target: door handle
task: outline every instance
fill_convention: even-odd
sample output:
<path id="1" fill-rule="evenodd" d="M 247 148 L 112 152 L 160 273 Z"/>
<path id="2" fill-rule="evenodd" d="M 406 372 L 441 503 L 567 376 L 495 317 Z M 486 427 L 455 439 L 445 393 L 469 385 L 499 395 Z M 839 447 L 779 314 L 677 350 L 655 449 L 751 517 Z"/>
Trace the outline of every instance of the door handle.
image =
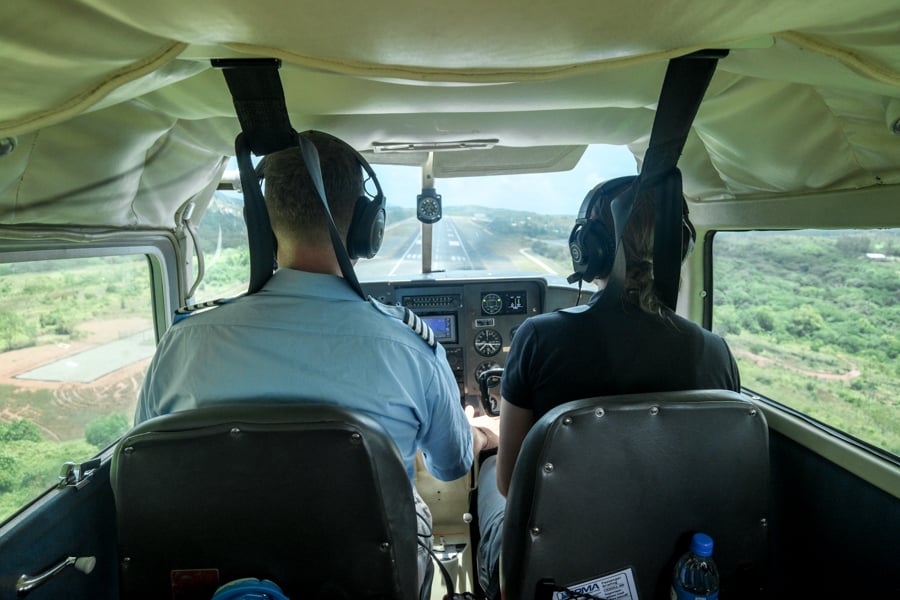
<path id="1" fill-rule="evenodd" d="M 17 597 L 22 598 L 36 588 L 42 585 L 65 569 L 69 566 L 74 566 L 77 571 L 88 574 L 92 572 L 96 564 L 96 560 L 95 556 L 79 557 L 70 556 L 41 574 L 33 576 L 23 574 L 18 580 L 16 586 Z"/>

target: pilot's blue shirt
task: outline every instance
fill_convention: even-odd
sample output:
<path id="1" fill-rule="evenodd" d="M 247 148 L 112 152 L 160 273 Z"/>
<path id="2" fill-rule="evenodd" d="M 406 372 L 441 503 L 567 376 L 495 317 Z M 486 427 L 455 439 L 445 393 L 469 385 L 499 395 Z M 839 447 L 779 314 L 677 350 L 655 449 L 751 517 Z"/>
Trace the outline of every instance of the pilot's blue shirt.
<path id="1" fill-rule="evenodd" d="M 472 433 L 460 403 L 458 387 L 441 346 L 431 347 L 405 323 L 383 313 L 359 297 L 341 277 L 280 268 L 257 294 L 240 298 L 212 310 L 192 315 L 170 328 L 161 341 L 147 373 L 135 415 L 135 423 L 160 415 L 225 401 L 276 401 L 304 397 L 332 403 L 370 415 L 384 427 L 397 445 L 412 480 L 417 448 L 422 450 L 426 468 L 438 479 L 449 481 L 465 475 L 472 463 Z"/>

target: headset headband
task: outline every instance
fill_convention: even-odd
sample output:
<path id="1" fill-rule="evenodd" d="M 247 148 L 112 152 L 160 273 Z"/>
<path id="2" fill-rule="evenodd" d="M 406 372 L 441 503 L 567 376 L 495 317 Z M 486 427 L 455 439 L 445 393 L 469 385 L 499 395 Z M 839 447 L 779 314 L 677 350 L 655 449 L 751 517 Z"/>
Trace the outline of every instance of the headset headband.
<path id="1" fill-rule="evenodd" d="M 328 133 L 317 130 L 307 130 L 298 134 L 298 137 L 306 137 L 308 140 L 310 135 L 316 135 L 324 137 L 342 146 L 354 155 L 360 165 L 366 173 L 369 180 L 373 181 L 376 188 L 376 193 L 374 199 L 379 200 L 384 198 L 383 192 L 377 177 L 373 169 L 363 155 L 349 144 L 341 139 Z"/>
<path id="2" fill-rule="evenodd" d="M 591 189 L 585 197 L 582 203 L 576 220 L 576 224 L 582 224 L 590 220 L 593 207 L 598 202 L 602 202 L 604 198 L 610 197 L 611 199 L 621 194 L 627 186 L 631 185 L 637 178 L 637 176 L 624 176 L 602 182 Z"/>

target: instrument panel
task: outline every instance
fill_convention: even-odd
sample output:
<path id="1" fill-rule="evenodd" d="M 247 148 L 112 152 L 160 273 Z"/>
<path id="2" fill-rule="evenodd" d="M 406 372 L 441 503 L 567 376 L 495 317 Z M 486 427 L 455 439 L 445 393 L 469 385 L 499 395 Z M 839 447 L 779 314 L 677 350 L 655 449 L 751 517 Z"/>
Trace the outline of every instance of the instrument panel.
<path id="1" fill-rule="evenodd" d="M 485 279 L 458 281 L 434 280 L 363 284 L 365 291 L 382 302 L 407 307 L 423 319 L 431 328 L 446 351 L 448 361 L 455 375 L 463 402 L 478 405 L 479 390 L 478 377 L 483 371 L 504 366 L 511 342 L 519 326 L 530 316 L 542 313 L 546 308 L 547 282 L 541 278 L 523 278 L 519 279 Z M 499 388 L 491 391 L 499 398 Z"/>

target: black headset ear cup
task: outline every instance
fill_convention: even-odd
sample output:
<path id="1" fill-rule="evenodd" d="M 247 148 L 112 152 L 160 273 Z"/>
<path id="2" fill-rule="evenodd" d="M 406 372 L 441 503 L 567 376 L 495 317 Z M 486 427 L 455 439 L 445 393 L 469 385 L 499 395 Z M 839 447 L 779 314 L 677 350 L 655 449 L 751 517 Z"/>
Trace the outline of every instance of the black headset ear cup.
<path id="1" fill-rule="evenodd" d="M 570 234 L 569 241 L 569 248 L 573 264 L 573 268 L 577 273 L 581 273 L 587 264 L 587 258 L 581 237 L 584 224 L 576 224 Z"/>
<path id="2" fill-rule="evenodd" d="M 625 176 L 602 182 L 589 191 L 583 201 L 575 224 L 569 238 L 569 249 L 572 257 L 574 274 L 568 278 L 570 283 L 578 279 L 589 282 L 599 277 L 609 277 L 615 259 L 616 243 L 614 232 L 608 229 L 603 220 L 611 221 L 610 210 L 610 203 L 632 185 L 637 178 L 636 176 Z M 601 214 L 607 214 L 602 219 L 595 216 Z"/>
<path id="3" fill-rule="evenodd" d="M 354 155 L 359 165 L 376 188 L 376 192 L 372 198 L 364 195 L 358 197 L 348 229 L 346 240 L 346 248 L 348 256 L 352 259 L 374 257 L 380 248 L 383 240 L 386 217 L 385 207 L 386 201 L 382 189 L 375 173 L 362 154 L 344 141 L 329 134 L 319 131 L 308 130 L 297 135 L 302 136 L 316 135 L 327 138 L 344 147 L 349 152 Z M 306 165 L 307 170 L 312 174 L 311 167 Z"/>
<path id="4" fill-rule="evenodd" d="M 597 220 L 587 220 L 582 223 L 577 223 L 570 236 L 569 247 L 573 262 L 573 270 L 585 281 L 592 282 L 595 278 L 608 276 L 612 268 L 615 251 L 615 245 L 612 237 L 601 222 Z"/>
<path id="5" fill-rule="evenodd" d="M 373 258 L 380 248 L 383 240 L 385 224 L 385 210 L 383 197 L 379 194 L 373 199 L 361 195 L 357 200 L 347 236 L 347 250 L 351 259 L 362 258 Z"/>

